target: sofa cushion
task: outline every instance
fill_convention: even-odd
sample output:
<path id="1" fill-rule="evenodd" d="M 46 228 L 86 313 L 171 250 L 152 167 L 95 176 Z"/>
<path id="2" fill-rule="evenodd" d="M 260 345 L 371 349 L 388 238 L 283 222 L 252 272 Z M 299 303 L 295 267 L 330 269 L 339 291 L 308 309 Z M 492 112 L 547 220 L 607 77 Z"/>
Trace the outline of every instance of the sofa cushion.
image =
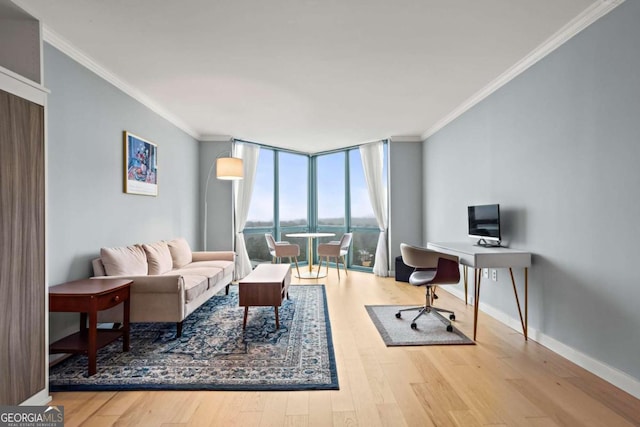
<path id="1" fill-rule="evenodd" d="M 184 267 L 180 269 L 171 270 L 173 271 L 166 273 L 166 275 L 173 275 L 178 274 L 184 276 L 192 276 L 194 275 L 207 277 L 210 281 L 210 286 L 224 277 L 223 269 L 213 267 L 193 268 L 188 268 Z"/>
<path id="2" fill-rule="evenodd" d="M 110 248 L 101 248 L 100 253 L 101 258 L 105 271 L 108 276 L 128 275 L 148 275 L 148 266 L 146 254 L 142 247 L 138 245 L 133 246 Z"/>
<path id="3" fill-rule="evenodd" d="M 172 257 L 173 263 L 173 268 L 180 268 L 192 262 L 192 252 L 190 247 L 186 239 L 182 238 L 178 238 L 167 242 Z"/>
<path id="4" fill-rule="evenodd" d="M 184 266 L 183 269 L 187 270 L 195 268 L 213 267 L 222 269 L 224 275 L 229 275 L 233 273 L 234 269 L 235 263 L 231 261 L 215 260 L 217 261 L 201 261 L 193 262 L 189 264 Z"/>
<path id="5" fill-rule="evenodd" d="M 183 276 L 184 283 L 185 289 L 185 302 L 188 303 L 194 300 L 207 291 L 209 287 L 208 282 L 208 278 L 204 276 L 196 275 L 190 275 L 188 276 Z"/>
<path id="6" fill-rule="evenodd" d="M 143 244 L 142 246 L 146 254 L 148 263 L 148 275 L 159 275 L 171 271 L 173 264 L 173 260 L 167 242 L 161 241 L 150 244 Z"/>

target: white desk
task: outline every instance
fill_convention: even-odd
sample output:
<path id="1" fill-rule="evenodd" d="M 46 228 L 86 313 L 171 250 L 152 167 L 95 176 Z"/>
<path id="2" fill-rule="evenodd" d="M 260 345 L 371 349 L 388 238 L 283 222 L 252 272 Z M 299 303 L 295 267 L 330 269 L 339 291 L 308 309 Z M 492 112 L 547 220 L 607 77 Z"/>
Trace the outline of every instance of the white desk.
<path id="1" fill-rule="evenodd" d="M 308 238 L 308 248 L 307 252 L 308 264 L 308 273 L 303 272 L 297 277 L 302 278 L 306 278 L 313 279 L 321 277 L 325 277 L 327 275 L 320 272 L 317 274 L 313 274 L 313 246 L 312 242 L 313 238 L 324 237 L 331 237 L 335 236 L 335 233 L 311 232 L 305 232 L 301 233 L 294 233 L 286 234 L 286 237 Z"/>
<path id="2" fill-rule="evenodd" d="M 508 268 L 509 270 L 522 327 L 524 338 L 528 340 L 528 269 L 531 265 L 531 253 L 523 251 L 500 247 L 484 247 L 462 242 L 447 243 L 429 242 L 426 248 L 456 256 L 464 267 L 465 304 L 467 303 L 467 295 L 468 267 L 474 268 L 474 340 L 476 339 L 477 321 L 480 296 L 480 288 L 482 276 L 481 269 L 486 268 Z M 513 268 L 524 268 L 524 318 L 522 311 L 513 274 Z"/>

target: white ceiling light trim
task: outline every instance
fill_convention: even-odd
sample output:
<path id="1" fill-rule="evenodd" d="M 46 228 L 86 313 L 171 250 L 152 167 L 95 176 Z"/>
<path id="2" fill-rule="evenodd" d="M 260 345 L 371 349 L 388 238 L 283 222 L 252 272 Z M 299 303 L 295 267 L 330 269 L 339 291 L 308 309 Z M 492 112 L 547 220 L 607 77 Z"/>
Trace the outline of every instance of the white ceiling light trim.
<path id="1" fill-rule="evenodd" d="M 199 139 L 200 135 L 193 129 L 184 122 L 153 101 L 150 97 L 126 82 L 90 57 L 45 25 L 43 25 L 43 40 L 50 44 L 80 64 L 116 87 L 168 121 L 194 138 Z"/>
<path id="2" fill-rule="evenodd" d="M 440 130 L 484 99 L 552 52 L 577 34 L 624 2 L 626 0 L 600 0 L 600 2 L 592 5 L 562 28 L 555 34 L 502 74 L 439 121 L 422 134 L 422 139 L 425 140 Z"/>

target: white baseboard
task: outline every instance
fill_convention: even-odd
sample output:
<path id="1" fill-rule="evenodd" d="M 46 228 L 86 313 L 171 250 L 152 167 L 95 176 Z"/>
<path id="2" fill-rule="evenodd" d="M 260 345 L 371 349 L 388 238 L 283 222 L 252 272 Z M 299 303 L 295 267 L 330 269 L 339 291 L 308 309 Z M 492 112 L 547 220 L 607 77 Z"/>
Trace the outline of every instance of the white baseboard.
<path id="1" fill-rule="evenodd" d="M 640 399 L 640 380 L 587 355 L 529 326 L 528 329 L 528 338 L 546 347 L 561 356 L 630 394 Z M 520 320 L 509 316 L 503 312 L 488 304 L 481 302 L 479 308 L 483 312 L 488 315 L 517 331 L 522 332 Z M 450 287 L 440 287 L 439 290 L 444 290 L 464 301 L 464 292 Z M 473 304 L 473 297 L 469 295 L 468 299 L 469 303 Z"/>
<path id="2" fill-rule="evenodd" d="M 29 398 L 20 404 L 23 406 L 43 406 L 49 403 L 52 399 L 47 389 L 44 389 Z"/>

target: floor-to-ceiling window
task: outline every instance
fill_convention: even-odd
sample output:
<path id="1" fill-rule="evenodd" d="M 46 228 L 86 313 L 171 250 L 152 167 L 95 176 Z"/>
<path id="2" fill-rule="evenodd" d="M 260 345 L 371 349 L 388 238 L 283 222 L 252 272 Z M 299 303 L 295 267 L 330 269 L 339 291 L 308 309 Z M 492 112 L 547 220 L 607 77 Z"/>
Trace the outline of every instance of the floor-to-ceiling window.
<path id="1" fill-rule="evenodd" d="M 286 240 L 299 245 L 301 252 L 299 259 L 303 264 L 307 262 L 307 239 L 287 237 L 290 233 L 310 231 L 329 232 L 334 233 L 335 237 L 319 239 L 317 243 L 332 240 L 339 240 L 345 232 L 353 232 L 353 237 L 348 266 L 370 271 L 374 260 L 379 231 L 370 201 L 359 150 L 357 147 L 329 153 L 310 155 L 263 147 L 260 151 L 257 174 L 246 226 L 244 233 L 250 258 L 254 264 L 271 261 L 264 234 L 269 232 L 278 240 Z M 385 146 L 385 169 L 383 173 L 386 178 L 386 161 L 387 151 Z"/>
<path id="2" fill-rule="evenodd" d="M 309 189 L 309 159 L 308 155 L 286 152 L 277 152 L 277 171 L 276 178 L 278 182 L 278 205 L 276 210 L 278 221 L 278 226 L 274 231 L 277 239 L 297 243 L 300 247 L 299 261 L 307 260 L 307 248 L 306 239 L 286 237 L 287 234 L 292 233 L 308 231 L 309 227 L 309 199 L 308 195 Z"/>
<path id="3" fill-rule="evenodd" d="M 316 174 L 318 209 L 317 231 L 336 233 L 336 237 L 320 239 L 322 241 L 337 240 L 346 232 L 353 232 L 352 245 L 348 262 L 348 266 L 370 270 L 374 261 L 379 232 L 374 212 L 370 202 L 359 149 L 357 147 L 334 153 L 316 155 Z M 386 145 L 385 148 L 385 169 L 383 173 L 386 177 Z"/>
<path id="4" fill-rule="evenodd" d="M 352 247 L 352 265 L 367 268 L 371 268 L 374 260 L 379 234 L 380 233 L 372 206 L 369 198 L 368 189 L 363 169 L 361 156 L 359 149 L 351 149 L 349 153 L 350 225 L 350 230 L 353 234 Z M 385 186 L 386 184 L 386 149 L 385 156 L 383 176 L 385 177 Z"/>
<path id="5" fill-rule="evenodd" d="M 270 261 L 271 258 L 267 247 L 264 233 L 272 233 L 275 225 L 274 205 L 275 197 L 275 152 L 271 149 L 261 148 L 258 159 L 258 163 L 252 196 L 244 232 L 248 254 L 253 264 Z"/>
<path id="6" fill-rule="evenodd" d="M 347 220 L 348 218 L 346 198 L 346 169 L 347 165 L 346 160 L 346 151 L 338 152 L 320 155 L 312 157 L 310 161 L 315 162 L 315 170 L 314 179 L 316 191 L 316 209 L 317 215 L 316 230 L 319 232 L 325 232 L 334 233 L 335 237 L 319 238 L 317 243 L 322 243 L 334 240 L 339 240 L 348 228 Z"/>
<path id="7" fill-rule="evenodd" d="M 273 235 L 276 240 L 287 240 L 300 244 L 301 252 L 299 260 L 305 262 L 307 247 L 303 239 L 287 238 L 286 234 L 290 233 L 307 231 L 309 226 L 308 213 L 308 193 L 309 185 L 308 181 L 309 157 L 304 154 L 293 153 L 262 147 L 260 151 L 256 176 L 248 217 L 244 232 L 248 250 L 249 256 L 253 264 L 271 261 L 264 234 L 269 233 Z"/>

